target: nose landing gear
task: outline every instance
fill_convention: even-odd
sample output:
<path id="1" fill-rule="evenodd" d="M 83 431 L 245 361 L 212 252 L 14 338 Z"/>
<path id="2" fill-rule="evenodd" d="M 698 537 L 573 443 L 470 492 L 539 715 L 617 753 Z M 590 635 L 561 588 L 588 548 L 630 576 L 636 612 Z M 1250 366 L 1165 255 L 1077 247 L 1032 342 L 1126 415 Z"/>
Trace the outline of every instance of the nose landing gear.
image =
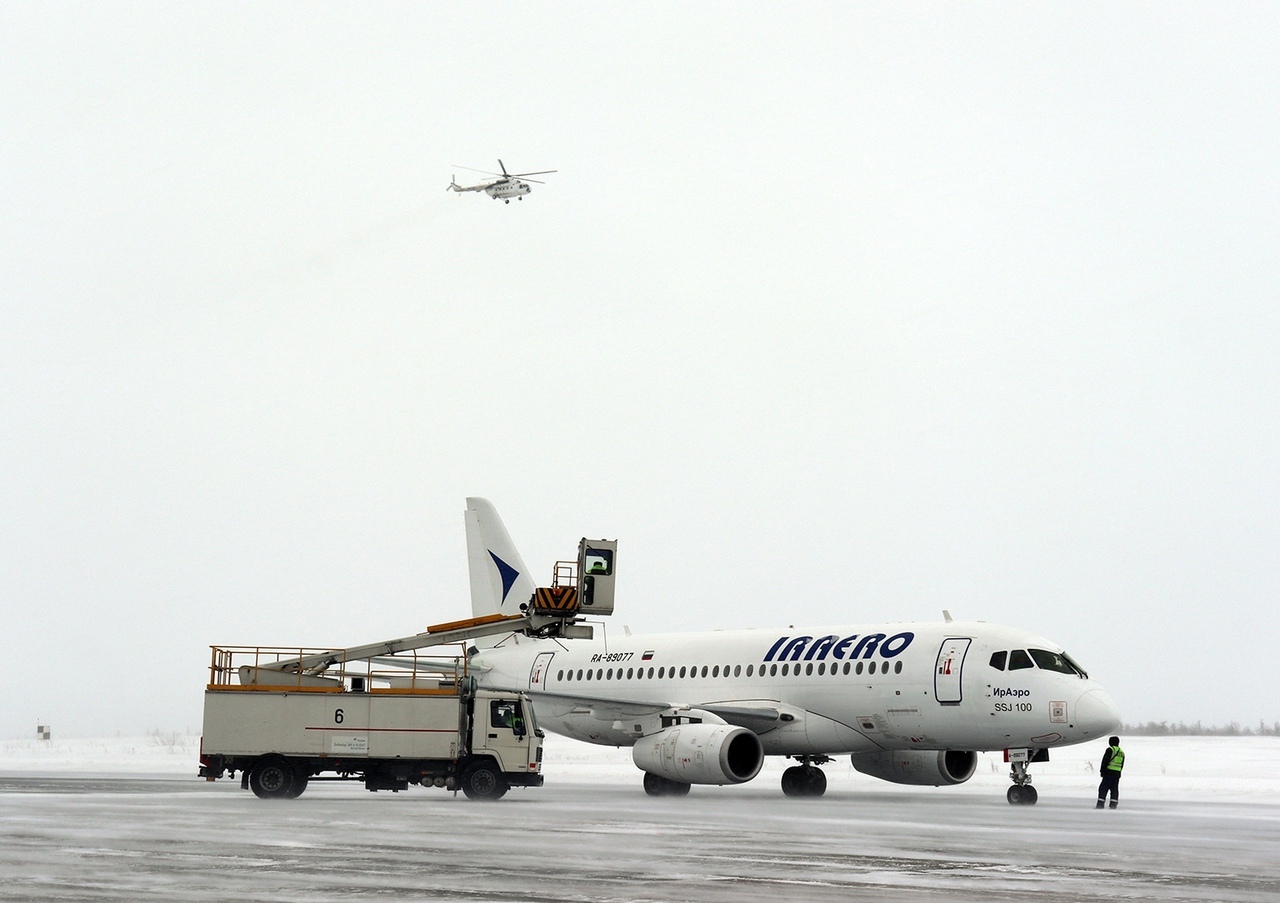
<path id="1" fill-rule="evenodd" d="M 1038 793 L 1031 783 L 1031 779 L 1027 769 L 1028 762 L 1026 756 L 1027 751 L 1021 751 L 1024 757 L 1018 758 L 1011 749 L 1010 753 L 1011 777 L 1013 784 L 1007 792 L 1007 800 L 1012 805 L 1035 805 L 1038 799 Z"/>

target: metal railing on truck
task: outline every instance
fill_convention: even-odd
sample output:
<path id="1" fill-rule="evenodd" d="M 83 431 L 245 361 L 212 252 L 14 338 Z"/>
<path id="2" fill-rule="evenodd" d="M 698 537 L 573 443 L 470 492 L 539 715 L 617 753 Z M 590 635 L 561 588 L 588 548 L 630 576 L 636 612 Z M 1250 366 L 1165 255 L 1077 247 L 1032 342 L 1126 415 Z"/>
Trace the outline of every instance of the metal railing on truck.
<path id="1" fill-rule="evenodd" d="M 441 655 L 438 649 L 431 658 L 412 652 L 385 656 L 347 659 L 340 650 L 299 647 L 249 646 L 212 646 L 208 689 L 219 691 L 331 693 L 356 692 L 397 695 L 457 695 L 469 692 L 471 685 L 464 648 L 460 644 L 456 655 Z M 325 666 L 306 670 L 280 666 L 321 656 L 325 658 Z"/>

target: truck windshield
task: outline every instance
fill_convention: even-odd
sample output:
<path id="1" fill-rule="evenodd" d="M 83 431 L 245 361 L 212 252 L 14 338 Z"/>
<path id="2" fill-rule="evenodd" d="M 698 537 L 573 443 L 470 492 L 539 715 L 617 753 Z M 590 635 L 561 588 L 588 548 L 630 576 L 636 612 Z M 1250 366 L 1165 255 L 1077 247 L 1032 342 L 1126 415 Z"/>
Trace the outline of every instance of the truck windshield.
<path id="1" fill-rule="evenodd" d="M 531 733 L 537 734 L 537 728 L 534 709 L 531 705 L 526 709 L 522 703 L 517 703 L 517 717 L 523 717 L 526 728 Z"/>

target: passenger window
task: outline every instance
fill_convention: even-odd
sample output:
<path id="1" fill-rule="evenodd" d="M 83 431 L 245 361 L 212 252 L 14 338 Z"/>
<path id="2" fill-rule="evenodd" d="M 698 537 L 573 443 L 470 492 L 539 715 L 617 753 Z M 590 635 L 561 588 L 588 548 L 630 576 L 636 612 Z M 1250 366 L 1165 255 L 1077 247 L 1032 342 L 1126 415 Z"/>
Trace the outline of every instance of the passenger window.
<path id="1" fill-rule="evenodd" d="M 648 670 L 648 675 L 647 675 L 649 679 L 653 679 L 654 675 L 654 670 L 651 666 Z"/>
<path id="2" fill-rule="evenodd" d="M 821 676 L 825 674 L 825 663 L 819 663 L 818 670 L 818 675 Z"/>
<path id="3" fill-rule="evenodd" d="M 564 680 L 564 673 L 565 673 L 562 668 L 558 673 L 557 678 L 559 680 Z"/>
<path id="4" fill-rule="evenodd" d="M 720 666 L 716 665 L 718 666 L 714 666 L 711 677 L 719 677 L 720 670 Z"/>
<path id="5" fill-rule="evenodd" d="M 1008 668 L 1011 672 L 1013 670 L 1028 669 L 1033 668 L 1034 666 L 1031 658 L 1025 650 L 1015 649 L 1010 652 Z"/>
<path id="6" fill-rule="evenodd" d="M 900 661 L 894 663 L 894 673 L 899 675 L 902 671 L 903 667 L 903 663 Z"/>
<path id="7" fill-rule="evenodd" d="M 746 677 L 753 677 L 753 665 L 748 665 L 746 669 Z"/>
<path id="8" fill-rule="evenodd" d="M 863 674 L 864 666 L 863 662 L 860 661 L 856 663 L 855 673 L 859 675 Z"/>
<path id="9" fill-rule="evenodd" d="M 807 663 L 805 671 L 806 675 L 812 675 L 813 671 L 813 663 Z"/>
<path id="10" fill-rule="evenodd" d="M 850 662 L 845 662 L 843 666 L 843 675 L 850 675 L 851 666 Z"/>
<path id="11" fill-rule="evenodd" d="M 706 678 L 708 674 L 708 667 L 704 665 L 701 670 L 701 677 Z"/>
<path id="12" fill-rule="evenodd" d="M 733 674 L 735 678 L 741 675 L 741 665 L 735 665 Z"/>
<path id="13" fill-rule="evenodd" d="M 789 672 L 789 665 L 784 663 L 782 667 L 781 675 L 785 677 Z"/>
<path id="14" fill-rule="evenodd" d="M 1001 671 L 1005 670 L 1006 659 L 1008 654 L 1007 651 L 999 651 L 992 654 L 990 661 L 990 666 L 995 669 Z"/>
<path id="15" fill-rule="evenodd" d="M 634 671 L 632 668 L 628 668 L 626 676 L 628 680 L 632 679 Z"/>

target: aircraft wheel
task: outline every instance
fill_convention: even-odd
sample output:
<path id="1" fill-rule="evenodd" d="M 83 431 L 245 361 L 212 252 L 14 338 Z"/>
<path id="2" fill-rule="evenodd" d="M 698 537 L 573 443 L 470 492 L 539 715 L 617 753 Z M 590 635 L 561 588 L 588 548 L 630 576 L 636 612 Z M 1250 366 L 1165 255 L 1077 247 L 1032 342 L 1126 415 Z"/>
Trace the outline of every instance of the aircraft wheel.
<path id="1" fill-rule="evenodd" d="M 496 800 L 501 798 L 506 792 L 508 788 L 505 780 L 493 764 L 482 762 L 472 766 L 463 774 L 461 782 L 461 789 L 468 798 L 474 800 Z"/>
<path id="2" fill-rule="evenodd" d="M 1034 788 L 1029 785 L 1015 785 L 1009 788 L 1007 792 L 1007 800 L 1012 805 L 1034 805 L 1038 799 L 1038 793 Z"/>
<path id="3" fill-rule="evenodd" d="M 806 783 L 803 766 L 792 766 L 783 771 L 781 785 L 784 795 L 791 797 L 797 797 L 805 795 Z"/>
<path id="4" fill-rule="evenodd" d="M 286 799 L 297 795 L 291 793 L 297 778 L 292 768 L 284 759 L 269 758 L 256 762 L 249 775 L 249 786 L 256 796 L 262 799 Z"/>
<path id="5" fill-rule="evenodd" d="M 824 773 L 820 768 L 814 767 L 806 768 L 805 781 L 805 796 L 820 797 L 824 795 L 827 785 L 827 780 Z"/>

